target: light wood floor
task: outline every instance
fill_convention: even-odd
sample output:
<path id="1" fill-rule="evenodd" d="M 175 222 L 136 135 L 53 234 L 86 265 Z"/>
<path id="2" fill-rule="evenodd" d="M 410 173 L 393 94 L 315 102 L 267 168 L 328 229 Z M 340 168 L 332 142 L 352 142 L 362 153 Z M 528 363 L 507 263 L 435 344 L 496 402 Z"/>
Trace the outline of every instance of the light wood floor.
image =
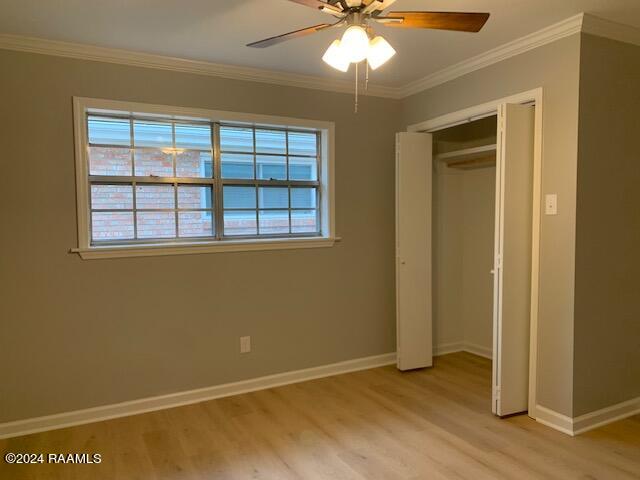
<path id="1" fill-rule="evenodd" d="M 101 465 L 0 465 L 0 479 L 69 479 L 149 480 L 162 479 L 364 479 L 369 480 L 430 479 L 592 479 L 611 480 L 640 479 L 640 415 L 573 438 L 542 426 L 524 415 L 500 420 L 490 414 L 490 362 L 464 352 L 436 358 L 435 368 L 407 373 L 388 367 L 348 374 L 147 414 L 0 441 L 0 452 L 102 453 Z"/>

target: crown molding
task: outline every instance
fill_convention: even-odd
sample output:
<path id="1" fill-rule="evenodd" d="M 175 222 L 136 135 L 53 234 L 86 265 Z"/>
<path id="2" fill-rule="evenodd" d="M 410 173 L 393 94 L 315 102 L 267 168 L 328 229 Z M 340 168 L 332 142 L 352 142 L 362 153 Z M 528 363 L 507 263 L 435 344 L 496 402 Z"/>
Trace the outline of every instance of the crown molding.
<path id="1" fill-rule="evenodd" d="M 543 29 L 510 42 L 471 58 L 450 66 L 406 85 L 400 89 L 402 98 L 407 97 L 442 84 L 470 73 L 547 44 L 580 32 L 582 28 L 584 14 L 580 13 Z"/>
<path id="2" fill-rule="evenodd" d="M 607 38 L 635 45 L 640 46 L 640 29 L 627 25 L 607 20 L 596 16 L 585 14 L 582 27 L 582 31 L 585 33 Z"/>
<path id="3" fill-rule="evenodd" d="M 182 72 L 239 80 L 343 93 L 353 93 L 352 81 L 273 71 L 269 70 L 213 63 L 118 49 L 7 34 L 0 34 L 0 49 L 12 50 L 81 59 Z M 580 13 L 550 26 L 445 68 L 432 74 L 399 87 L 370 84 L 365 95 L 395 99 L 402 99 L 442 84 L 478 70 L 566 37 L 582 32 L 640 46 L 640 29 L 607 20 L 588 14 Z"/>
<path id="4" fill-rule="evenodd" d="M 10 50 L 58 56 L 79 59 L 182 72 L 239 80 L 343 93 L 353 93 L 353 82 L 351 81 L 273 71 L 269 70 L 221 64 L 146 53 L 31 37 L 6 34 L 0 34 L 0 49 Z M 399 98 L 399 88 L 369 84 L 367 92 L 361 92 L 366 95 L 389 98 Z"/>

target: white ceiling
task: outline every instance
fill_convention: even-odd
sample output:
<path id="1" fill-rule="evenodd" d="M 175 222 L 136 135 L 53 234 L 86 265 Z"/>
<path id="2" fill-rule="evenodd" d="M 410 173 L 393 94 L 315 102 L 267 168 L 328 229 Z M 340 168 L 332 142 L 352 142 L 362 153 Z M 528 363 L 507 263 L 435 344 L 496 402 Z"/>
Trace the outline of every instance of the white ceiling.
<path id="1" fill-rule="evenodd" d="M 320 58 L 328 44 L 342 32 L 331 29 L 265 49 L 245 48 L 246 43 L 323 22 L 331 23 L 332 17 L 285 0 L 0 0 L 0 33 L 39 37 L 228 64 L 325 77 L 344 78 L 348 74 L 340 74 L 324 64 Z M 483 31 L 477 34 L 423 30 L 404 30 L 375 26 L 396 49 L 399 55 L 372 75 L 371 82 L 381 85 L 398 87 L 488 50 L 581 12 L 589 13 L 611 20 L 640 28 L 640 0 L 398 0 L 390 10 L 473 11 L 490 12 L 492 16 Z"/>

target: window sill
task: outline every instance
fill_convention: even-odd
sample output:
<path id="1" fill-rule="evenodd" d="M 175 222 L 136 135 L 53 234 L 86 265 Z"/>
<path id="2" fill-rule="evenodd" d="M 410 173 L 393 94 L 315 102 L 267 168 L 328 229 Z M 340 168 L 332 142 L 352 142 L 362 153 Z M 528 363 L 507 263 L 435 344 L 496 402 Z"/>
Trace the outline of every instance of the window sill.
<path id="1" fill-rule="evenodd" d="M 98 259 L 157 256 L 193 254 L 204 254 L 226 252 L 257 251 L 332 247 L 341 238 L 333 237 L 315 237 L 309 238 L 263 239 L 238 240 L 220 241 L 205 243 L 196 243 L 133 245 L 111 246 L 95 246 L 87 248 L 72 248 L 69 253 L 78 253 L 82 259 Z"/>

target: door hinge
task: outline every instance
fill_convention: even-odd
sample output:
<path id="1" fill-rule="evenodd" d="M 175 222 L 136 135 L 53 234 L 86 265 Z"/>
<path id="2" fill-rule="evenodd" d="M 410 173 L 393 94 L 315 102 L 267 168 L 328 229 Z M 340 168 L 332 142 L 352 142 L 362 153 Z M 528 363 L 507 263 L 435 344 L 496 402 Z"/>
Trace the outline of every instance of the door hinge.
<path id="1" fill-rule="evenodd" d="M 502 269 L 503 264 L 502 259 L 502 255 L 498 254 L 496 257 L 496 266 L 495 264 L 496 269 Z"/>
<path id="2" fill-rule="evenodd" d="M 500 400 L 501 393 L 501 389 L 498 385 L 497 387 L 494 387 L 494 398 L 497 400 L 495 401 Z"/>

